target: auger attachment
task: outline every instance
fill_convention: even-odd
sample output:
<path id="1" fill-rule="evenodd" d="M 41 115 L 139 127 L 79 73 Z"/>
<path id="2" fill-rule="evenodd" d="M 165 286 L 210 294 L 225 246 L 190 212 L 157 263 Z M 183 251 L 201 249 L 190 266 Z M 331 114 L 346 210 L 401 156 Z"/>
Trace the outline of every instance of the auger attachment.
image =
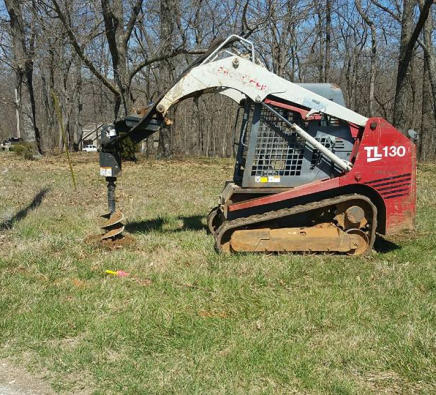
<path id="1" fill-rule="evenodd" d="M 108 213 L 102 216 L 108 220 L 101 226 L 105 233 L 101 237 L 101 241 L 110 239 L 114 240 L 123 238 L 122 233 L 125 225 L 121 222 L 125 219 L 121 211 L 116 210 L 115 197 L 115 192 L 117 176 L 121 173 L 122 162 L 121 159 L 121 142 L 128 137 L 135 144 L 152 134 L 158 131 L 164 121 L 163 117 L 156 115 L 155 104 L 146 109 L 145 115 L 141 118 L 133 116 L 117 121 L 113 124 L 104 126 L 101 132 L 101 148 L 99 152 L 100 175 L 106 178 L 107 185 L 108 207 Z M 166 124 L 172 121 L 166 120 Z"/>
<path id="2" fill-rule="evenodd" d="M 102 129 L 101 139 L 102 143 L 102 147 L 100 151 L 100 175 L 105 177 L 107 184 L 108 213 L 101 216 L 106 219 L 106 220 L 101 227 L 104 232 L 101 236 L 101 241 L 111 239 L 113 240 L 122 238 L 122 233 L 125 227 L 122 222 L 125 218 L 121 211 L 116 209 L 115 190 L 117 177 L 121 171 L 121 157 L 118 144 L 110 144 L 117 139 L 117 135 L 114 125 L 108 125 Z"/>

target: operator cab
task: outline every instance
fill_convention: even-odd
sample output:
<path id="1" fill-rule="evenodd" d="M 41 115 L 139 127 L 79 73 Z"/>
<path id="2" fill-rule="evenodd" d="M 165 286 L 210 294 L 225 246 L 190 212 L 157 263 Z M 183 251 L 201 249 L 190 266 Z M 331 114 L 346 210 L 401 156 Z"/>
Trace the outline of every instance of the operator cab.
<path id="1" fill-rule="evenodd" d="M 243 106 L 244 111 L 241 123 L 234 177 L 234 183 L 243 188 L 283 188 L 295 187 L 316 180 L 331 178 L 341 175 L 343 171 L 317 149 L 313 147 L 295 132 L 290 129 L 286 121 L 296 124 L 342 160 L 349 161 L 355 140 L 351 128 L 347 123 L 326 115 L 317 113 L 311 114 L 308 110 L 272 97 L 265 102 L 280 115 L 270 111 L 261 104 L 255 103 L 248 100 L 244 101 Z M 331 84 L 302 84 L 303 87 L 343 105 L 344 99 L 340 88 Z"/>

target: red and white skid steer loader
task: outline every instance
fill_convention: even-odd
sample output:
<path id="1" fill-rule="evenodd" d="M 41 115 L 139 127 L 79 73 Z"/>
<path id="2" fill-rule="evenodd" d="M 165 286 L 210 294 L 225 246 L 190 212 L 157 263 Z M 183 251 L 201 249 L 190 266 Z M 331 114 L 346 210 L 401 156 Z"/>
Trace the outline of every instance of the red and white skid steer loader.
<path id="1" fill-rule="evenodd" d="M 300 84 L 292 83 L 276 75 L 257 63 L 253 44 L 246 39 L 233 35 L 214 44 L 207 53 L 196 60 L 158 101 L 148 109 L 143 118 L 128 117 L 104 128 L 102 132 L 102 146 L 100 154 L 100 172 L 107 180 L 109 209 L 102 239 L 122 237 L 124 216 L 115 207 L 115 181 L 121 170 L 120 142 L 128 137 L 136 143 L 156 132 L 164 125 L 169 108 L 184 99 L 206 93 L 216 93 L 227 96 L 240 105 L 241 127 L 233 180 L 226 182 L 217 206 L 208 214 L 208 227 L 215 239 L 216 249 L 221 252 L 323 252 L 359 255 L 371 250 L 377 233 L 389 235 L 414 227 L 416 203 L 416 159 L 414 143 L 382 118 L 367 118 L 345 107 L 340 88 L 330 84 Z"/>

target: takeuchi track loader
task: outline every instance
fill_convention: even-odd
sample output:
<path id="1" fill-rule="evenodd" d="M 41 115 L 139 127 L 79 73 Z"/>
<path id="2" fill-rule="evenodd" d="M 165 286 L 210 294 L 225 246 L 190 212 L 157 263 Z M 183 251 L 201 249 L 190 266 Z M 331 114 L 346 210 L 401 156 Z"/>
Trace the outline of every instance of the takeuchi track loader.
<path id="1" fill-rule="evenodd" d="M 142 118 L 129 117 L 103 128 L 100 156 L 100 172 L 107 180 L 109 212 L 102 239 L 122 237 L 124 216 L 115 207 L 115 181 L 121 170 L 120 142 L 128 136 L 136 144 L 164 127 L 169 108 L 184 99 L 206 93 L 217 93 L 229 97 L 239 105 L 242 118 L 233 180 L 227 182 L 219 198 L 219 205 L 210 212 L 207 219 L 208 228 L 215 239 L 216 249 L 221 252 L 312 252 L 360 255 L 371 250 L 377 233 L 389 235 L 414 227 L 416 203 L 416 161 L 415 146 L 411 141 L 382 118 L 367 118 L 345 107 L 340 88 L 330 84 L 294 84 L 276 75 L 257 63 L 253 43 L 233 34 L 225 40 L 213 44 L 206 54 L 198 58 L 179 78 L 172 87 L 153 104 Z"/>

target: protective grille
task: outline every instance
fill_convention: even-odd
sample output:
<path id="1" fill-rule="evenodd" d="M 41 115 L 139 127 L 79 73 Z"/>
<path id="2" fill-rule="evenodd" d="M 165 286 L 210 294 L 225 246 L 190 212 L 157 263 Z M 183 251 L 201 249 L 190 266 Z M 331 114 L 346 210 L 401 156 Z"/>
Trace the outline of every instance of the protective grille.
<path id="1" fill-rule="evenodd" d="M 254 160 L 251 172 L 251 176 L 300 176 L 303 161 L 304 141 L 296 133 L 291 131 L 284 121 L 280 119 L 274 114 L 265 108 L 261 108 L 260 121 L 257 140 L 255 150 Z M 276 107 L 275 110 L 279 112 L 287 119 L 291 122 L 298 122 L 302 118 L 296 119 L 291 118 L 300 115 L 295 113 L 286 111 Z"/>

